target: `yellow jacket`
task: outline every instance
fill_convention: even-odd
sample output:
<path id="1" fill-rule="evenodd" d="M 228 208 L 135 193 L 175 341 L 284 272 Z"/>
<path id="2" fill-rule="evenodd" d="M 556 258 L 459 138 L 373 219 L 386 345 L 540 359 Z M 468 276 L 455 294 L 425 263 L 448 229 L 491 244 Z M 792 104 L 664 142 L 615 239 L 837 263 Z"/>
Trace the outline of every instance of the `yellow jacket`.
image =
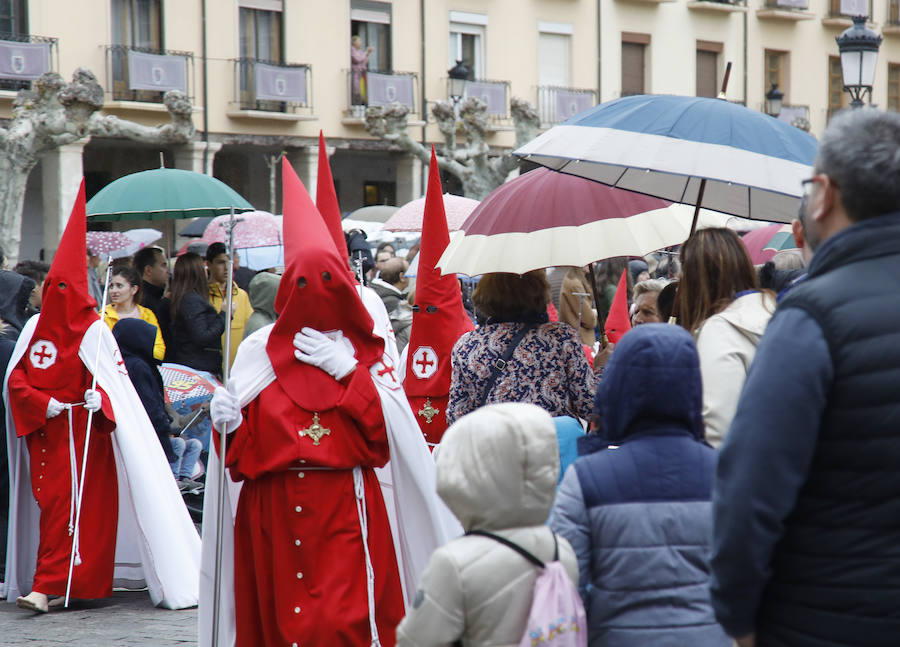
<path id="1" fill-rule="evenodd" d="M 153 311 L 146 307 L 137 305 L 140 315 L 140 319 L 156 327 L 156 335 L 153 353 L 154 358 L 159 361 L 163 360 L 165 353 L 165 344 L 163 340 L 158 321 Z M 112 304 L 108 304 L 104 314 L 104 320 L 111 330 L 119 319 L 119 315 L 115 308 Z"/>
<path id="2" fill-rule="evenodd" d="M 234 284 L 232 298 L 236 306 L 235 312 L 231 322 L 231 346 L 229 356 L 229 366 L 233 363 L 239 345 L 243 338 L 245 325 L 253 311 L 247 292 Z M 224 289 L 217 283 L 209 283 L 209 301 L 217 311 L 221 311 L 224 298 Z M 222 346 L 225 353 L 224 338 L 223 334 Z"/>

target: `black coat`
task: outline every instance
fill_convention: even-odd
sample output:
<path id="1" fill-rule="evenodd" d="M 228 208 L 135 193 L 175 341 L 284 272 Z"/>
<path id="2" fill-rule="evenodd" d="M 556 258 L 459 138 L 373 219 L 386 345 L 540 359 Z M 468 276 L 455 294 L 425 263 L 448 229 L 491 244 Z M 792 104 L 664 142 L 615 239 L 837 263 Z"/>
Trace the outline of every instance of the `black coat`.
<path id="1" fill-rule="evenodd" d="M 169 323 L 171 343 L 166 346 L 166 361 L 184 365 L 220 376 L 222 369 L 222 338 L 226 326 L 225 314 L 215 310 L 206 297 L 192 292 L 184 296 L 176 318 Z M 166 298 L 163 302 L 164 308 L 168 313 L 170 301 Z"/>

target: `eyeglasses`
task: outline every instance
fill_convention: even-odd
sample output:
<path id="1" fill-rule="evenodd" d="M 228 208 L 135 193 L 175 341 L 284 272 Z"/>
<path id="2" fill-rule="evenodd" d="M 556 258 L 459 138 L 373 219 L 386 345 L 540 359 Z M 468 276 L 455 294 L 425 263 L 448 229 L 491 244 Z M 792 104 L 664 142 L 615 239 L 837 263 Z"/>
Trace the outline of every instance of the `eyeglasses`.
<path id="1" fill-rule="evenodd" d="M 808 198 L 813 186 L 818 180 L 818 176 L 815 176 L 808 178 L 801 181 L 802 192 L 802 196 L 804 199 Z"/>

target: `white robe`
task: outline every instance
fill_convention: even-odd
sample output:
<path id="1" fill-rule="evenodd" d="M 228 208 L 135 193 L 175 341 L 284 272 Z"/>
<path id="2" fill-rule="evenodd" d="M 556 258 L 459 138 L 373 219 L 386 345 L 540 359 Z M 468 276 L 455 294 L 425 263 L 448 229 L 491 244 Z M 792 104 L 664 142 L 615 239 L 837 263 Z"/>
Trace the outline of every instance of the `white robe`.
<path id="1" fill-rule="evenodd" d="M 99 319 L 87 329 L 79 349 L 79 357 L 109 397 L 117 425 L 112 437 L 118 480 L 118 524 L 113 585 L 129 588 L 147 587 L 154 605 L 175 609 L 196 606 L 199 596 L 200 539 L 185 506 L 158 438 L 121 361 L 120 351 L 107 325 Z M 9 374 L 26 351 L 40 314 L 27 321 L 18 340 L 4 380 L 3 396 L 6 407 L 7 441 L 10 476 L 10 502 L 5 592 L 9 602 L 30 591 L 36 566 L 40 511 L 32 494 L 28 451 L 25 439 L 17 437 L 10 408 L 7 382 Z M 105 474 L 92 474 L 89 461 L 85 478 L 106 478 Z M 100 360 L 95 371 L 94 366 L 99 342 Z M 83 541 L 90 541 L 89 534 L 82 533 Z"/>
<path id="2" fill-rule="evenodd" d="M 420 575 L 434 550 L 462 533 L 462 527 L 436 494 L 435 465 L 399 381 L 377 371 L 385 367 L 380 362 L 372 367 L 371 374 L 381 400 L 390 449 L 390 461 L 382 468 L 376 469 L 391 527 L 406 606 L 413 602 Z M 219 497 L 218 482 L 219 459 L 216 451 L 211 451 L 208 460 L 203 517 L 203 541 L 199 617 L 199 646 L 212 646 L 212 623 L 214 592 L 217 506 Z M 265 348 L 273 325 L 269 324 L 247 337 L 239 348 L 227 389 L 237 397 L 242 409 L 276 378 Z M 226 469 L 225 510 L 225 529 L 222 539 L 222 561 L 218 644 L 222 647 L 234 646 L 235 640 L 234 551 L 233 530 L 241 484 L 232 481 Z M 374 333 L 385 340 L 385 362 L 396 369 L 399 358 L 389 319 L 380 298 L 368 288 L 363 288 L 361 296 L 375 323 Z"/>

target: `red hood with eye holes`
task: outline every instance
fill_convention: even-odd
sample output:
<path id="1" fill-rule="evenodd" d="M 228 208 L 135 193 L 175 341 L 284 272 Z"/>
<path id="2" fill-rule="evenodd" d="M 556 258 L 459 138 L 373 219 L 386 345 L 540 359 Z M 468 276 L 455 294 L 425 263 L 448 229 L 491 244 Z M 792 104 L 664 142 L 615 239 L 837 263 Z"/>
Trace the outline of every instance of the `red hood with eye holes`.
<path id="1" fill-rule="evenodd" d="M 266 349 L 280 385 L 292 400 L 304 410 L 316 412 L 334 408 L 343 393 L 343 387 L 332 377 L 320 369 L 297 360 L 294 355 L 293 337 L 305 326 L 324 332 L 340 330 L 352 342 L 359 365 L 367 369 L 383 357 L 384 342 L 373 334 L 374 323 L 364 306 L 324 222 L 303 185 L 284 157 L 282 163 L 285 256 L 286 266 L 275 300 L 275 310 L 279 316 L 269 336 Z"/>
<path id="2" fill-rule="evenodd" d="M 30 384 L 37 389 L 46 390 L 59 389 L 71 383 L 73 377 L 81 374 L 84 366 L 78 354 L 82 339 L 86 331 L 99 317 L 95 309 L 97 304 L 89 292 L 87 279 L 85 186 L 83 180 L 73 209 L 44 283 L 41 312 L 28 349 L 21 361 Z"/>

